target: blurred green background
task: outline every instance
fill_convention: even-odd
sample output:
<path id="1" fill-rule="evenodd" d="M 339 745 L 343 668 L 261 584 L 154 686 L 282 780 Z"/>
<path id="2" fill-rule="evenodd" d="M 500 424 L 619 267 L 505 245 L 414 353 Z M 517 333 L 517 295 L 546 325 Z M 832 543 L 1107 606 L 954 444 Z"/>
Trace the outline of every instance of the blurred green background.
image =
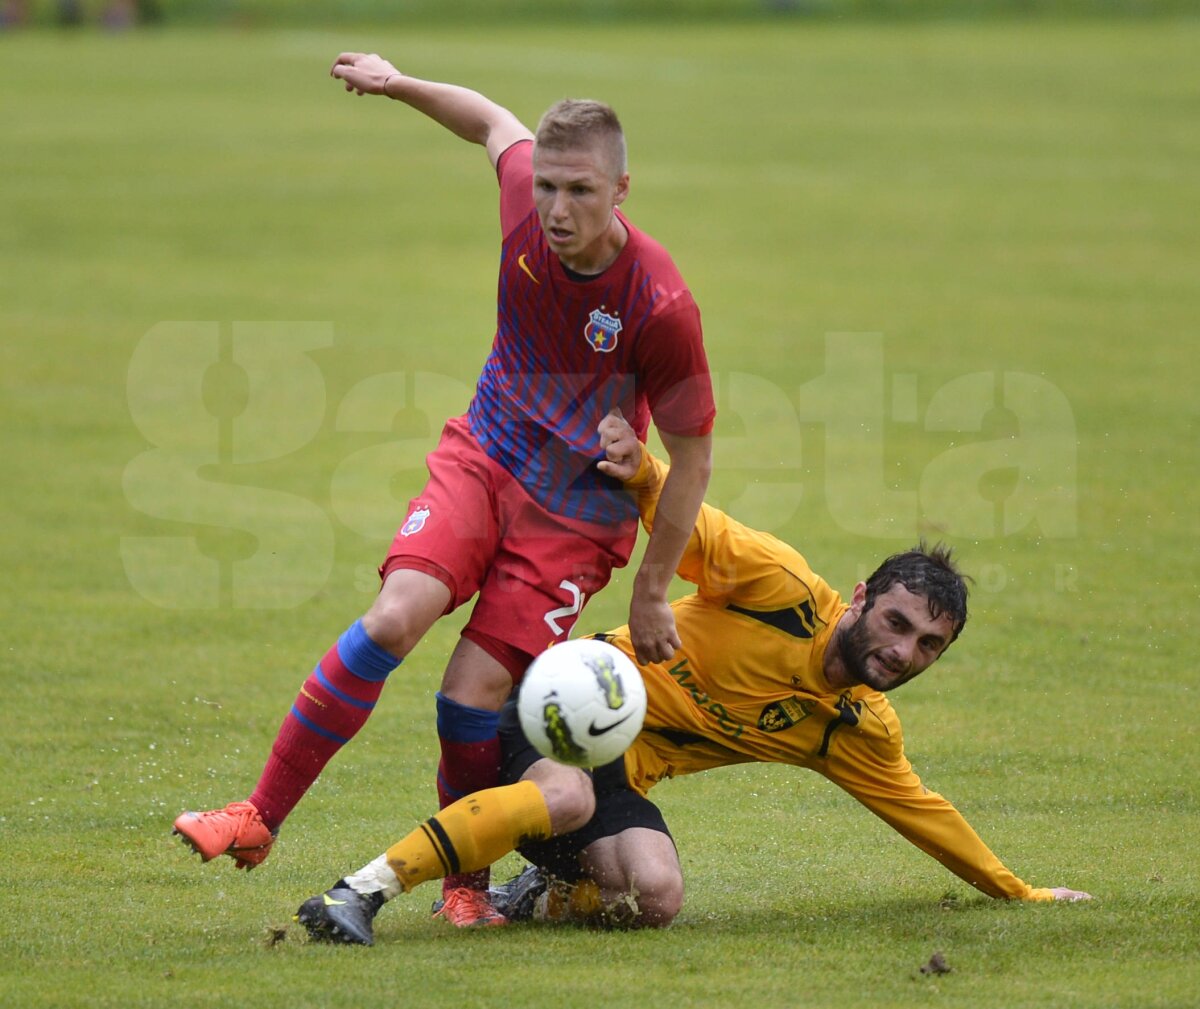
<path id="1" fill-rule="evenodd" d="M 878 18 L 894 19 L 1095 16 L 1148 17 L 1196 13 L 1196 0 L 509 0 L 502 4 L 487 0 L 329 0 L 300 4 L 282 0 L 7 0 L 8 19 L 37 24 L 93 21 L 186 24 L 236 24 L 244 26 L 309 26 L 313 25 L 419 23 L 467 25 L 521 21 L 594 22 L 641 20 L 668 21 L 730 19 L 839 19 Z"/>
<path id="2" fill-rule="evenodd" d="M 0 410 L 4 649 L 0 802 L 0 985 L 12 1005 L 567 1005 L 722 1004 L 1192 1007 L 1200 981 L 1193 844 L 1197 820 L 1196 475 L 1200 232 L 1200 22 L 1184 17 L 1018 17 L 990 5 L 956 6 L 952 18 L 771 16 L 594 21 L 617 5 L 578 5 L 584 17 L 508 21 L 491 5 L 456 5 L 454 23 L 360 13 L 341 19 L 285 4 L 239 5 L 244 17 L 183 28 L 187 6 L 164 3 L 161 30 L 111 33 L 36 26 L 0 33 Z M 343 49 L 378 50 L 409 72 L 478 87 L 531 121 L 563 94 L 603 97 L 621 112 L 631 143 L 631 218 L 670 247 L 701 305 L 719 402 L 711 499 L 796 544 L 844 595 L 886 553 L 922 535 L 949 539 L 977 579 L 970 625 L 942 663 L 896 696 L 912 761 L 1023 879 L 1095 892 L 1088 907 L 1011 907 L 984 900 L 812 774 L 751 766 L 664 785 L 655 792 L 677 834 L 690 891 L 682 918 L 664 935 L 517 929 L 461 936 L 428 921 L 422 891 L 383 912 L 374 950 L 325 949 L 275 937 L 299 902 L 379 851 L 433 809 L 433 693 L 460 621 L 444 621 L 391 681 L 377 712 L 291 817 L 270 862 L 249 876 L 195 863 L 167 833 L 177 811 L 222 803 L 249 791 L 294 691 L 334 637 L 371 602 L 378 564 L 444 418 L 463 409 L 492 337 L 497 243 L 495 185 L 483 156 L 398 104 L 346 95 L 326 72 Z M 588 630 L 623 622 L 629 587 L 625 572 L 583 614 Z M 936 978 L 918 972 L 936 949 L 954 970 Z"/>

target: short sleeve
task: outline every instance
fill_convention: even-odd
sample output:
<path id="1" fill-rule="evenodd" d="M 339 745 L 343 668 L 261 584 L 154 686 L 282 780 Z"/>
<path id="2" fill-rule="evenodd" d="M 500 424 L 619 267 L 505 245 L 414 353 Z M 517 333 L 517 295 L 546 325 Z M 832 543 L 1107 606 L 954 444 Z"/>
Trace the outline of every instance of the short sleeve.
<path id="1" fill-rule="evenodd" d="M 638 362 L 639 375 L 656 428 L 668 433 L 684 436 L 702 436 L 711 432 L 716 412 L 709 367 L 703 343 L 700 312 L 687 289 L 677 292 L 670 304 L 656 314 L 643 334 L 639 345 Z"/>
<path id="2" fill-rule="evenodd" d="M 522 140 L 513 144 L 502 153 L 497 163 L 497 172 L 500 188 L 500 218 L 502 237 L 507 237 L 517 225 L 527 218 L 534 208 L 532 189 L 532 141 Z"/>

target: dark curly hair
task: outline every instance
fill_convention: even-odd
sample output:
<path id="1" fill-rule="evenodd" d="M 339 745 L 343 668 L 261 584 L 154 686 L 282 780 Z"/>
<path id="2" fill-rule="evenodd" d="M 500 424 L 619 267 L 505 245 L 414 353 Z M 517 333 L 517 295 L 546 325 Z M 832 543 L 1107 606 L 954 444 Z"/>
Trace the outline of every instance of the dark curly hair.
<path id="1" fill-rule="evenodd" d="M 914 594 L 923 596 L 927 600 L 930 616 L 935 620 L 944 613 L 950 617 L 955 629 L 951 641 L 957 638 L 967 620 L 968 577 L 959 570 L 950 547 L 940 542 L 930 547 L 922 539 L 914 548 L 887 558 L 866 581 L 866 600 L 864 612 L 870 609 L 876 597 L 898 583 Z"/>

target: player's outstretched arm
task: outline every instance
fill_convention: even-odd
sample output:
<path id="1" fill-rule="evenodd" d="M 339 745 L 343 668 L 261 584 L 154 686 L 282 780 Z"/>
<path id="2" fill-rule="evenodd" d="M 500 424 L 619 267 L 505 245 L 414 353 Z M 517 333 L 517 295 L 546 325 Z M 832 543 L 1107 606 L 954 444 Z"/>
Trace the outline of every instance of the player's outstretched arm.
<path id="1" fill-rule="evenodd" d="M 402 74 L 392 63 L 376 54 L 348 52 L 339 55 L 330 71 L 331 76 L 342 81 L 347 91 L 363 95 L 382 95 L 408 104 L 463 139 L 484 146 L 493 165 L 508 147 L 521 140 L 532 139 L 533 134 L 508 110 L 475 91 L 456 85 L 428 81 Z"/>
<path id="2" fill-rule="evenodd" d="M 923 784 L 904 755 L 899 721 L 889 703 L 863 700 L 869 711 L 888 728 L 886 744 L 868 744 L 864 738 L 845 735 L 813 769 L 841 787 L 908 840 L 966 882 L 990 897 L 1040 902 L 1089 900 L 1088 893 L 1063 887 L 1036 888 L 1015 875 L 984 842 L 953 804 Z"/>

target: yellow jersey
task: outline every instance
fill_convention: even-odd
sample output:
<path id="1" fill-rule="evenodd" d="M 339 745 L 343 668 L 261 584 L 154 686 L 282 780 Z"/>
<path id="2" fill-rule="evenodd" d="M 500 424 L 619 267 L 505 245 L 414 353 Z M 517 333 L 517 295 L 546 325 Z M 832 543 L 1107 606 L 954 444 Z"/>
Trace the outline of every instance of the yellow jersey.
<path id="1" fill-rule="evenodd" d="M 847 690 L 833 690 L 823 674 L 823 660 L 837 623 L 849 605 L 812 570 L 799 552 L 770 534 L 747 528 L 713 507 L 703 505 L 677 571 L 698 590 L 672 604 L 682 648 L 670 661 L 640 666 L 649 699 L 643 730 L 624 758 L 629 781 L 643 795 L 660 780 L 741 762 L 778 762 L 812 769 L 837 784 L 913 843 L 977 889 L 993 897 L 1051 900 L 1052 891 L 1030 887 L 1002 864 L 949 801 L 924 787 L 905 756 L 900 722 L 885 695 L 863 684 Z M 649 531 L 668 468 L 644 448 L 638 473 L 626 486 L 637 495 L 641 519 Z M 627 625 L 602 636 L 634 659 Z"/>

